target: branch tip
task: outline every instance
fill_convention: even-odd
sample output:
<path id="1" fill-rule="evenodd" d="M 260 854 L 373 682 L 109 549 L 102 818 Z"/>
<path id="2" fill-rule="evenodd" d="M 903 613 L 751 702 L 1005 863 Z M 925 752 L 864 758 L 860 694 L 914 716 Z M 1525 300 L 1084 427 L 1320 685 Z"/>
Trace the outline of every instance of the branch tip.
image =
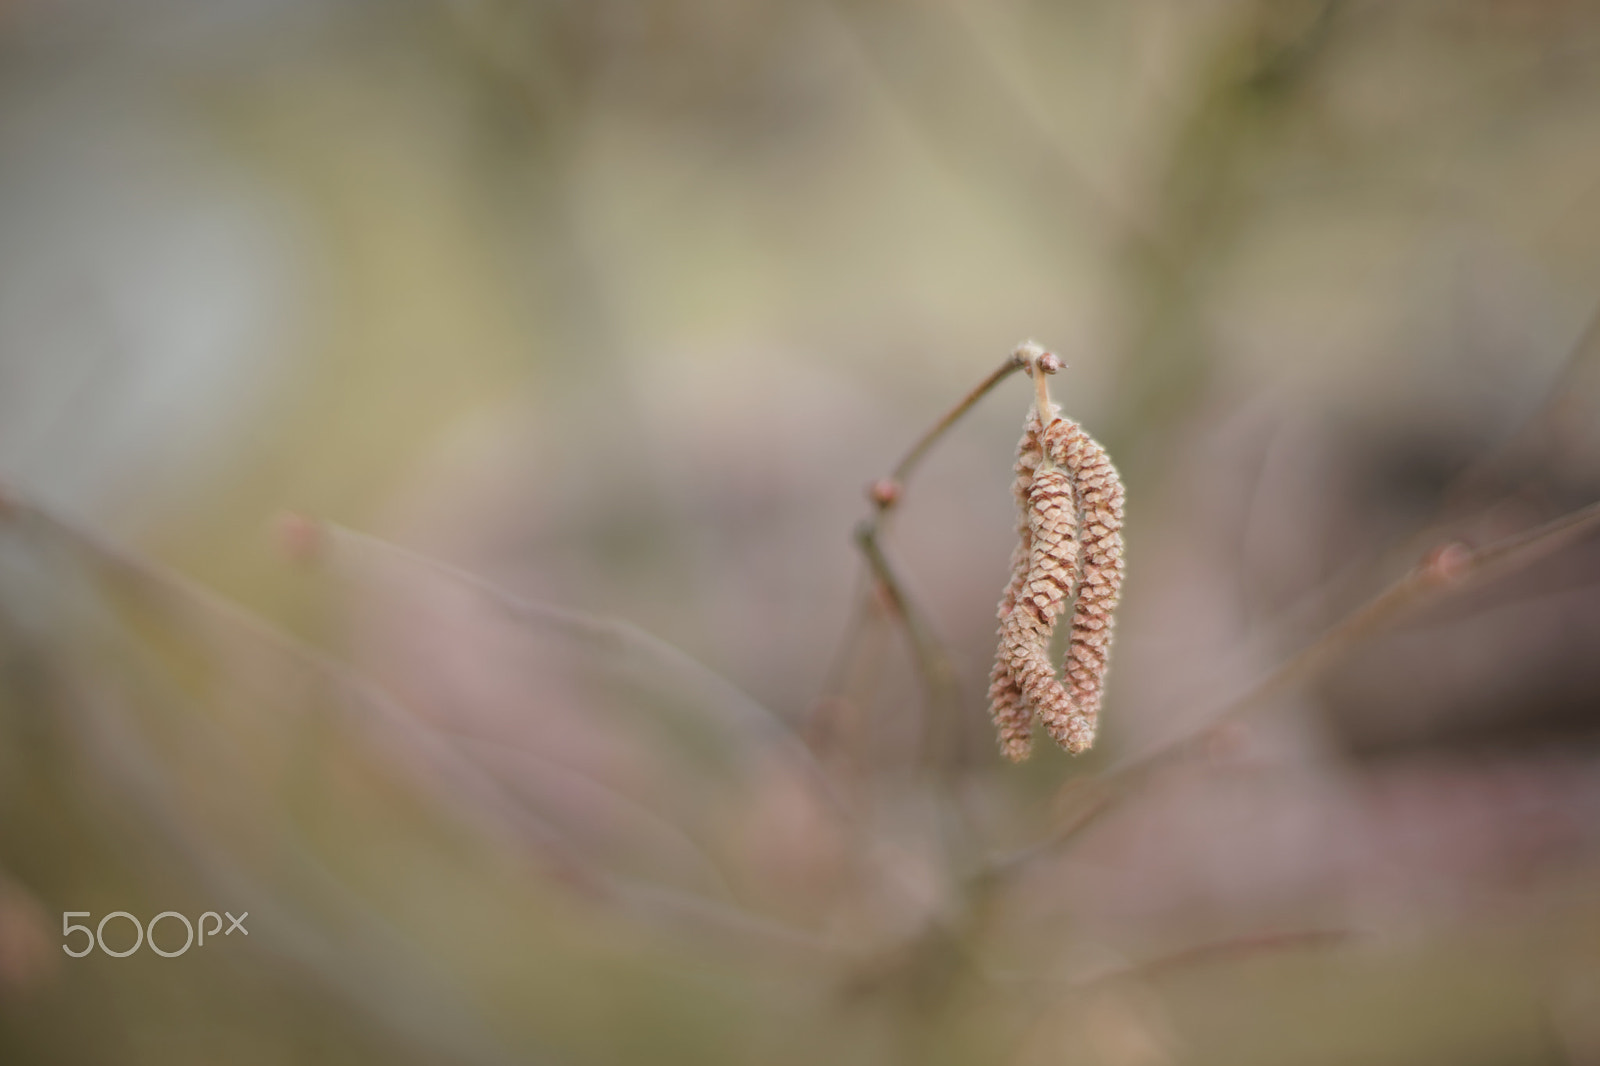
<path id="1" fill-rule="evenodd" d="M 277 517 L 275 533 L 279 548 L 292 563 L 309 565 L 317 561 L 321 556 L 325 539 L 325 530 L 320 522 L 300 512 L 286 511 Z"/>
<path id="2" fill-rule="evenodd" d="M 868 484 L 866 494 L 870 502 L 880 511 L 887 510 L 899 501 L 903 491 L 903 485 L 899 480 L 891 477 L 882 477 Z"/>
<path id="3" fill-rule="evenodd" d="M 1444 585 L 1453 584 L 1467 575 L 1473 562 L 1473 551 L 1468 545 L 1460 541 L 1451 541 L 1434 548 L 1424 555 L 1418 566 L 1418 572 L 1421 577 Z"/>

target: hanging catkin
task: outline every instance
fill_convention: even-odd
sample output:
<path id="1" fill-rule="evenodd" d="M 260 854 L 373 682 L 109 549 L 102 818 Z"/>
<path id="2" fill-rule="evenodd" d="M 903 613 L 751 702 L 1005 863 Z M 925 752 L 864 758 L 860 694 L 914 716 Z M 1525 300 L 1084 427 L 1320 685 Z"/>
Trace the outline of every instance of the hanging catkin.
<path id="1" fill-rule="evenodd" d="M 1028 494 L 1030 549 L 1027 570 L 1012 607 L 1001 625 L 1002 654 L 1027 707 L 1037 714 L 1052 736 L 1059 736 L 1075 715 L 1071 696 L 1058 678 L 1049 656 L 1049 644 L 1058 618 L 1068 609 L 1078 576 L 1077 508 L 1070 474 L 1045 459 L 1035 473 Z"/>
<path id="2" fill-rule="evenodd" d="M 1040 395 L 1019 443 L 1013 490 L 1019 509 L 1018 546 L 1012 558 L 1012 575 L 999 605 L 1000 643 L 990 680 L 990 712 L 998 730 L 1002 754 L 1018 762 L 1031 753 L 1033 715 L 1037 713 L 1054 741 L 1074 755 L 1090 748 L 1094 739 L 1108 661 L 1112 619 L 1122 579 L 1122 483 L 1104 450 L 1049 402 L 1042 374 L 1055 369 L 1042 365 L 1046 352 L 1030 343 L 1017 352 L 1033 375 Z M 1056 622 L 1076 595 L 1063 678 L 1058 678 L 1048 654 Z M 1047 426 L 1041 432 L 1039 410 Z"/>
<path id="3" fill-rule="evenodd" d="M 1051 730 L 1056 741 L 1074 753 L 1087 749 L 1093 742 L 1103 694 L 1116 607 L 1123 575 L 1123 485 L 1105 450 L 1074 422 L 1060 418 L 1044 430 L 1044 445 L 1050 459 L 1069 471 L 1077 492 L 1078 524 L 1082 550 L 1082 578 L 1072 619 L 1069 645 L 1063 666 L 1071 690 L 1075 716 L 1064 735 Z"/>
<path id="4" fill-rule="evenodd" d="M 1014 471 L 1013 493 L 1017 506 L 1019 543 L 1013 551 L 1010 580 L 1000 602 L 997 615 L 1002 624 L 997 635 L 1002 638 L 991 673 L 988 693 L 991 717 L 996 727 L 1003 756 L 1018 763 L 1031 755 L 1033 708 L 1029 705 L 1012 673 L 1005 641 L 1005 625 L 1028 579 L 1032 539 L 1028 514 L 1028 497 L 1035 470 L 1043 455 L 1038 437 L 1039 421 L 1036 413 L 1030 416 L 1019 444 Z"/>

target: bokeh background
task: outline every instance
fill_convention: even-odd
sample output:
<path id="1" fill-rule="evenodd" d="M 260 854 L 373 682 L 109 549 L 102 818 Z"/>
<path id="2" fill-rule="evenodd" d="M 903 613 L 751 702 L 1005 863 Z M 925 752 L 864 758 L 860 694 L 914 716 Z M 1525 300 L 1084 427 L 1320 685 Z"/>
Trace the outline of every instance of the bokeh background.
<path id="1" fill-rule="evenodd" d="M 1556 1063 L 1600 1063 L 1600 545 L 1582 543 L 1397 619 L 1062 842 L 1105 770 L 1195 728 L 1440 544 L 1486 545 L 1600 497 L 1600 7 L 1577 0 L 786 0 L 748 5 L 712 0 L 12 0 L 0 5 L 0 1003 L 0 1063 L 106 1063 Z M 1027 335 L 1064 357 L 1054 395 L 1112 450 L 1128 484 L 1128 575 L 1102 741 L 1090 756 L 1000 763 L 981 703 L 1013 527 L 1009 466 L 1031 390 L 1014 377 L 959 422 L 911 483 L 884 542 L 907 593 L 948 651 L 960 698 L 931 702 L 894 614 L 865 579 L 850 539 L 867 484 Z M 61 914 L 249 912 L 248 930 L 171 957 L 62 954 Z"/>

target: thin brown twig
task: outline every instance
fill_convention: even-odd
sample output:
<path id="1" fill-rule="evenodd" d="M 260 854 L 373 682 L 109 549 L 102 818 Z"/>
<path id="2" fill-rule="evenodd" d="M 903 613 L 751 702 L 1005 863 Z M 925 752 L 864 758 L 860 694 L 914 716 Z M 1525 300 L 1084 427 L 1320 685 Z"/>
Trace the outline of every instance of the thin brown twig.
<path id="1" fill-rule="evenodd" d="M 905 484 L 934 445 L 979 401 L 1012 374 L 1025 367 L 1025 360 L 1015 351 L 946 412 L 913 444 L 887 475 L 868 487 L 873 512 L 856 527 L 855 539 L 871 579 L 855 592 L 850 618 L 844 629 L 845 638 L 834 658 L 827 687 L 816 704 L 821 706 L 834 696 L 848 673 L 856 636 L 875 603 L 887 601 L 892 614 L 904 626 L 931 706 L 955 706 L 959 701 L 949 656 L 894 574 L 880 543 L 890 514 L 902 500 Z"/>
<path id="2" fill-rule="evenodd" d="M 1054 978 L 1036 973 L 1008 972 L 985 974 L 991 981 L 1034 985 L 1042 983 L 1059 983 L 1067 985 L 1075 992 L 1121 981 L 1144 981 L 1220 962 L 1239 961 L 1299 950 L 1339 946 L 1357 939 L 1359 933 L 1346 929 L 1313 930 L 1255 933 L 1190 946 L 1150 959 L 1082 974 Z"/>
<path id="3" fill-rule="evenodd" d="M 865 521 L 857 528 L 856 539 L 867 565 L 893 616 L 903 625 L 933 713 L 928 738 L 929 762 L 937 762 L 948 755 L 938 723 L 949 722 L 960 705 L 954 669 L 944 648 L 919 610 L 908 597 L 882 550 L 876 526 Z"/>
<path id="4" fill-rule="evenodd" d="M 1013 353 L 925 432 L 894 467 L 889 476 L 893 481 L 903 483 L 935 443 L 980 400 L 1013 373 L 1024 368 L 1025 363 L 1017 354 Z"/>
<path id="5" fill-rule="evenodd" d="M 1148 980 L 1195 967 L 1302 949 L 1328 947 L 1347 943 L 1357 935 L 1348 930 L 1329 929 L 1253 934 L 1188 947 L 1163 956 L 1097 975 L 1080 983 L 1080 986 L 1097 985 L 1119 980 Z"/>
<path id="6" fill-rule="evenodd" d="M 855 540 L 871 580 L 857 592 L 846 634 L 856 633 L 873 605 L 882 603 L 891 619 L 904 630 L 926 697 L 921 767 L 951 777 L 958 772 L 962 754 L 957 731 L 961 699 L 954 668 L 948 652 L 895 573 L 883 549 L 882 539 L 891 513 L 902 501 L 906 482 L 933 447 L 970 409 L 1014 372 L 1032 367 L 1045 353 L 1030 341 L 1018 347 L 921 435 L 886 476 L 870 484 L 868 494 L 874 509 L 855 529 Z M 958 805 L 949 808 L 940 797 L 940 820 L 950 853 L 969 850 L 971 826 L 966 812 Z M 829 673 L 832 678 L 845 677 L 854 648 L 843 644 Z M 823 706 L 836 692 L 826 690 L 817 706 Z M 1047 371 L 1053 373 L 1061 364 L 1052 356 Z"/>
<path id="7" fill-rule="evenodd" d="M 1205 725 L 1112 766 L 1084 782 L 1088 797 L 1071 821 L 1043 841 L 995 859 L 990 866 L 990 876 L 1006 875 L 1056 851 L 1075 838 L 1158 769 L 1201 751 L 1224 727 L 1261 710 L 1278 697 L 1312 679 L 1335 659 L 1404 614 L 1430 601 L 1528 565 L 1572 543 L 1600 526 L 1600 501 L 1531 529 L 1474 550 L 1458 544 L 1447 546 L 1366 603 L 1267 675 L 1243 695 L 1209 716 Z"/>
<path id="8" fill-rule="evenodd" d="M 1521 453 L 1540 447 L 1539 440 L 1560 432 L 1565 420 L 1573 416 L 1563 410 L 1576 405 L 1571 395 L 1581 376 L 1600 365 L 1600 302 L 1597 302 L 1580 335 L 1572 344 L 1540 405 L 1500 442 L 1476 457 L 1440 492 L 1434 516 L 1382 554 L 1389 561 L 1414 559 L 1430 545 L 1448 543 L 1463 527 L 1465 506 L 1474 501 L 1491 509 L 1510 498 L 1503 495 L 1493 502 L 1488 498 L 1497 481 L 1510 473 L 1509 464 Z M 1307 591 L 1264 623 L 1267 630 L 1290 631 L 1301 629 L 1304 619 L 1327 614 L 1334 603 L 1346 598 L 1351 587 L 1370 565 L 1353 560 L 1329 579 Z"/>

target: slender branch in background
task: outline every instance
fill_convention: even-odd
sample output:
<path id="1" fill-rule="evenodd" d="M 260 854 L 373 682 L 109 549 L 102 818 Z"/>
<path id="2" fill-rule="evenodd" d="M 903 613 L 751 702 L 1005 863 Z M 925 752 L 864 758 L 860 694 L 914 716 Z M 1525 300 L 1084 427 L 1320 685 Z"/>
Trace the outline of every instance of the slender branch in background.
<path id="1" fill-rule="evenodd" d="M 756 731 L 798 762 L 822 798 L 837 811 L 843 812 L 843 802 L 823 769 L 788 722 L 714 670 L 671 643 L 625 620 L 590 615 L 523 598 L 476 574 L 370 534 L 327 522 L 316 522 L 295 515 L 290 525 L 311 530 L 305 537 L 324 541 L 330 557 L 337 562 L 341 551 L 371 564 L 397 565 L 428 574 L 475 595 L 517 622 L 540 624 L 603 645 L 619 658 L 631 657 L 665 678 L 670 678 L 700 698 L 693 702 L 702 709 L 723 709 L 739 729 Z M 297 531 L 290 535 L 291 543 L 304 538 Z"/>
<path id="2" fill-rule="evenodd" d="M 832 0 L 842 26 L 859 43 L 861 56 L 880 74 L 882 84 L 932 152 L 968 183 L 999 188 L 1001 202 L 1025 210 L 1042 205 L 1062 247 L 1078 242 L 1085 226 L 1092 227 L 1107 244 L 1129 244 L 1145 255 L 1159 259 L 1166 254 L 1159 231 L 1130 198 L 1113 192 L 1114 185 L 1084 166 L 1057 130 L 1011 59 L 998 54 L 982 20 L 971 17 L 957 4 L 877 4 L 848 0 Z M 1029 222 L 1037 224 L 1037 212 L 1028 212 Z"/>
<path id="3" fill-rule="evenodd" d="M 1566 433 L 1587 431 L 1586 412 L 1596 381 L 1585 391 L 1585 377 L 1600 371 L 1600 305 L 1598 301 L 1579 337 L 1573 342 L 1538 407 L 1524 418 L 1509 434 L 1477 455 L 1440 492 L 1434 514 L 1417 529 L 1382 554 L 1389 561 L 1414 560 L 1430 546 L 1458 539 L 1477 517 L 1511 498 L 1504 488 L 1516 483 L 1518 470 L 1529 470 L 1538 462 L 1553 464 L 1561 453 L 1557 447 Z M 1371 559 L 1356 559 L 1262 623 L 1264 631 L 1300 632 L 1308 619 L 1326 617 L 1354 598 L 1352 589 L 1372 568 Z M 1573 448 L 1568 454 L 1582 454 Z"/>
<path id="4" fill-rule="evenodd" d="M 271 625 L 267 621 L 175 571 L 115 544 L 0 486 L 0 521 L 49 535 L 124 579 L 198 611 L 208 619 L 235 627 L 313 673 L 358 707 L 373 712 L 414 740 L 452 787 L 441 792 L 460 804 L 468 794 L 477 798 L 473 809 L 490 813 L 539 854 L 553 876 L 584 897 L 648 918 L 659 918 L 698 936 L 713 928 L 752 946 L 798 949 L 809 955 L 832 955 L 840 947 L 828 938 L 746 910 L 733 902 L 618 875 L 592 862 L 510 791 L 505 782 L 494 779 L 452 739 L 349 665 Z M 311 547 L 303 535 L 316 527 L 302 525 L 288 538 L 293 551 Z"/>
<path id="5" fill-rule="evenodd" d="M 902 620 L 915 613 L 902 586 L 895 580 L 881 549 L 881 537 L 887 526 L 889 515 L 901 501 L 906 483 L 928 452 L 971 408 L 1009 376 L 1025 366 L 1014 352 L 929 428 L 896 463 L 889 474 L 869 484 L 867 493 L 874 512 L 856 527 L 855 540 L 863 555 L 870 580 L 858 587 L 852 597 L 852 609 L 817 706 L 825 706 L 840 695 L 858 644 L 857 638 L 874 608 L 887 601 Z M 918 647 L 916 636 L 909 634 L 918 662 L 949 661 L 933 634 L 923 627 L 923 637 L 934 643 Z M 924 685 L 930 696 L 938 689 L 932 674 L 924 674 Z"/>
<path id="6" fill-rule="evenodd" d="M 1011 873 L 1059 850 L 1164 766 L 1203 752 L 1225 727 L 1271 705 L 1273 700 L 1313 679 L 1336 658 L 1414 609 L 1447 595 L 1529 565 L 1600 528 L 1599 501 L 1527 531 L 1473 550 L 1461 544 L 1448 544 L 1258 682 L 1241 697 L 1212 714 L 1205 725 L 1178 738 L 1164 742 L 1083 781 L 1084 796 L 1071 820 L 1043 841 L 992 861 L 989 875 Z"/>
<path id="7" fill-rule="evenodd" d="M 1578 338 L 1574 341 L 1539 405 L 1506 437 L 1472 462 L 1454 478 L 1441 495 L 1441 510 L 1446 521 L 1464 505 L 1482 501 L 1508 479 L 1519 462 L 1539 458 L 1539 453 L 1557 443 L 1564 432 L 1589 426 L 1587 406 L 1583 404 L 1583 379 L 1600 361 L 1600 303 L 1597 303 Z M 1436 535 L 1440 525 L 1434 524 L 1420 536 Z"/>
<path id="8" fill-rule="evenodd" d="M 1330 947 L 1348 943 L 1357 936 L 1350 930 L 1330 929 L 1252 934 L 1194 946 L 1094 977 L 1085 984 L 1095 984 L 1124 979 L 1147 980 L 1190 968 L 1300 950 Z"/>
<path id="9" fill-rule="evenodd" d="M 1247 934 L 1184 948 L 1145 961 L 1110 967 L 1088 973 L 1053 979 L 1077 991 L 1125 980 L 1146 981 L 1173 973 L 1217 963 L 1239 961 L 1288 952 L 1340 946 L 1357 939 L 1359 934 L 1352 930 L 1328 929 Z M 988 972 L 984 977 L 995 983 L 1031 985 L 1053 981 L 1049 975 L 1018 972 Z"/>
<path id="10" fill-rule="evenodd" d="M 904 627 L 931 711 L 928 744 L 928 762 L 939 763 L 950 753 L 944 750 L 942 723 L 948 723 L 959 711 L 959 698 L 954 669 L 947 653 L 920 611 L 908 598 L 883 553 L 877 531 L 870 522 L 863 522 L 856 531 L 857 543 L 892 616 Z"/>
<path id="11" fill-rule="evenodd" d="M 427 570 L 482 596 L 515 618 L 542 622 L 579 635 L 604 638 L 677 672 L 711 697 L 732 700 L 741 713 L 782 729 L 782 750 L 797 757 L 828 809 L 864 847 L 870 844 L 866 826 L 807 747 L 775 715 L 720 676 L 670 643 L 624 621 L 599 618 L 521 599 L 482 577 L 374 536 L 327 523 L 319 525 L 303 519 L 291 524 L 304 532 L 290 536 L 289 543 L 311 552 L 330 546 L 361 549 L 361 557 L 371 561 L 385 560 Z M 765 925 L 774 940 L 807 943 L 831 952 L 837 948 L 832 941 L 703 896 L 679 895 L 710 919 L 720 912 L 732 933 L 746 927 L 759 930 Z M 915 895 L 915 889 L 906 884 L 903 871 L 873 862 L 875 873 L 896 890 Z M 654 899 L 668 898 L 665 889 L 652 889 Z M 890 588 L 899 589 L 890 574 Z M 938 668 L 930 674 L 937 684 Z M 901 598 L 901 610 L 911 609 Z M 680 907 L 672 913 L 688 913 Z"/>

